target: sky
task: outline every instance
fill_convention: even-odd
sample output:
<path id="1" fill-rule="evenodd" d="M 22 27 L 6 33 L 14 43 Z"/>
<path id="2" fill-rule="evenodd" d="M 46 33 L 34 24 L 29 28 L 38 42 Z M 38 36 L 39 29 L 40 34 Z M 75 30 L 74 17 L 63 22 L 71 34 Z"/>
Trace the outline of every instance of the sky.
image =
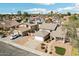
<path id="1" fill-rule="evenodd" d="M 5 14 L 9 13 L 9 14 L 13 13 L 17 13 L 17 11 L 25 12 L 32 13 L 34 14 L 35 12 L 36 14 L 39 13 L 45 14 L 51 11 L 62 13 L 67 13 L 68 12 L 75 13 L 79 13 L 79 4 L 77 3 L 0 3 L 0 12 L 1 14 Z"/>

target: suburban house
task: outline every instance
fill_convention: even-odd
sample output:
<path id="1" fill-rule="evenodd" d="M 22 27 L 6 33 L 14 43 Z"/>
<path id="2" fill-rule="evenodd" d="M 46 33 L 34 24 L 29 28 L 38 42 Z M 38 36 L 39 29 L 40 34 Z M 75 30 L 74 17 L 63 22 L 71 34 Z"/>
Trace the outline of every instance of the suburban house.
<path id="1" fill-rule="evenodd" d="M 52 31 L 50 34 L 50 38 L 53 40 L 57 40 L 55 41 L 62 40 L 64 43 L 66 39 L 67 40 L 66 36 L 67 38 L 66 33 L 67 35 L 67 30 L 61 27 L 63 26 L 60 26 L 60 27 L 58 27 L 56 31 Z"/>
<path id="2" fill-rule="evenodd" d="M 34 16 L 36 17 L 30 17 L 28 21 L 30 23 L 38 24 L 42 24 L 44 22 L 44 18 L 43 18 L 39 16 Z"/>
<path id="3" fill-rule="evenodd" d="M 18 35 L 19 34 L 23 36 L 27 36 L 31 29 L 26 27 L 20 27 L 15 30 L 13 32 L 14 35 Z"/>
<path id="4" fill-rule="evenodd" d="M 35 33 L 35 40 L 41 41 L 45 41 L 46 40 L 50 37 L 50 33 L 46 31 L 39 31 Z"/>
<path id="5" fill-rule="evenodd" d="M 39 29 L 37 24 L 26 23 L 22 23 L 17 27 L 25 27 L 31 29 L 30 33 L 31 32 L 34 32 L 38 30 Z"/>
<path id="6" fill-rule="evenodd" d="M 28 20 L 29 18 L 28 23 L 34 23 L 35 18 L 33 17 L 29 17 Z"/>
<path id="7" fill-rule="evenodd" d="M 12 27 L 12 29 L 16 28 L 19 24 L 17 21 L 13 20 L 3 20 L 5 21 L 0 21 L 0 28 L 7 30 L 7 29 L 11 29 Z"/>
<path id="8" fill-rule="evenodd" d="M 40 24 L 39 29 L 39 31 L 43 31 L 42 30 L 49 32 L 54 31 L 57 29 L 57 24 L 53 23 L 42 23 L 44 24 Z"/>
<path id="9" fill-rule="evenodd" d="M 26 26 L 31 29 L 32 32 L 38 31 L 39 27 L 38 24 L 34 24 L 26 23 Z"/>
<path id="10" fill-rule="evenodd" d="M 61 19 L 57 16 L 53 16 L 52 18 L 52 22 L 54 23 L 58 23 L 56 24 L 61 25 Z"/>
<path id="11" fill-rule="evenodd" d="M 42 24 L 44 22 L 44 18 L 40 17 L 37 17 L 36 20 L 36 22 L 34 23 L 38 24 Z"/>

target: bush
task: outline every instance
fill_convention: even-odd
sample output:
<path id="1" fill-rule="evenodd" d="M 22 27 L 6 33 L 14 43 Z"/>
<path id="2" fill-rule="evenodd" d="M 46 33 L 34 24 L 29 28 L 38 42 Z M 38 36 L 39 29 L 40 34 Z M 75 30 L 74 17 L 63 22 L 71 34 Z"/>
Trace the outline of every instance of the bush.
<path id="1" fill-rule="evenodd" d="M 64 49 L 66 48 L 59 47 L 55 47 L 56 51 L 55 52 L 60 55 L 64 55 L 66 50 Z"/>

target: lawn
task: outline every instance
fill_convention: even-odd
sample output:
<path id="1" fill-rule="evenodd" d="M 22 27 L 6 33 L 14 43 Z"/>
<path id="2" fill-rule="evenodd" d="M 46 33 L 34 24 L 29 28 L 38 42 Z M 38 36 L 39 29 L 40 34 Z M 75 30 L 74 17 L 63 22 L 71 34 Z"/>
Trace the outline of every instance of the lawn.
<path id="1" fill-rule="evenodd" d="M 56 51 L 55 52 L 60 55 L 64 55 L 66 50 L 65 48 L 55 46 L 57 47 L 55 47 Z"/>

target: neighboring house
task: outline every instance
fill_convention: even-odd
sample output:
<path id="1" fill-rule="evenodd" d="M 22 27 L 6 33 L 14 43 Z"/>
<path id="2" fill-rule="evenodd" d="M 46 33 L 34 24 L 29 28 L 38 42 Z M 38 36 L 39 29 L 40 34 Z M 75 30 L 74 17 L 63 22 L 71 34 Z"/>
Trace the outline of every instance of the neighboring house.
<path id="1" fill-rule="evenodd" d="M 45 23 L 52 23 L 52 17 L 45 17 Z"/>
<path id="2" fill-rule="evenodd" d="M 26 23 L 26 26 L 32 30 L 30 31 L 34 31 L 34 32 L 38 30 L 39 28 L 37 27 L 40 27 L 36 24 L 34 24 Z"/>
<path id="3" fill-rule="evenodd" d="M 35 19 L 36 18 L 30 17 L 29 18 L 28 23 L 34 23 Z"/>
<path id="4" fill-rule="evenodd" d="M 0 28 L 2 28 L 6 30 L 12 28 L 16 28 L 19 24 L 17 21 L 13 20 L 3 20 L 5 21 L 0 21 Z"/>
<path id="5" fill-rule="evenodd" d="M 35 33 L 35 40 L 41 41 L 45 41 L 46 40 L 50 37 L 50 33 L 46 31 L 39 31 Z"/>
<path id="6" fill-rule="evenodd" d="M 60 27 L 58 27 L 56 31 L 52 31 L 50 34 L 51 39 L 53 40 L 53 39 L 57 41 L 60 40 L 65 41 L 67 32 L 67 30 L 63 28 L 62 27 L 61 25 Z"/>
<path id="7" fill-rule="evenodd" d="M 52 22 L 54 23 L 58 23 L 56 24 L 61 25 L 61 18 L 57 17 L 58 16 L 53 16 L 52 18 Z"/>
<path id="8" fill-rule="evenodd" d="M 29 34 L 27 33 L 29 33 L 31 29 L 26 27 L 22 27 L 18 28 L 12 32 L 14 33 L 12 34 L 16 35 L 21 34 L 19 35 L 25 36 Z"/>
<path id="9" fill-rule="evenodd" d="M 44 22 L 44 18 L 37 16 L 35 17 L 30 17 L 28 21 L 30 23 L 38 24 L 42 24 Z"/>
<path id="10" fill-rule="evenodd" d="M 37 17 L 35 21 L 36 24 L 42 24 L 44 21 L 45 20 L 41 17 Z"/>
<path id="11" fill-rule="evenodd" d="M 48 32 L 55 31 L 57 28 L 57 24 L 51 23 L 42 23 L 44 24 L 40 24 L 39 29 L 41 32 L 43 30 Z"/>
<path id="12" fill-rule="evenodd" d="M 30 31 L 33 32 L 34 32 L 38 30 L 39 28 L 37 27 L 40 27 L 36 24 L 27 23 L 23 23 L 18 26 L 20 27 L 26 27 L 32 30 Z"/>

